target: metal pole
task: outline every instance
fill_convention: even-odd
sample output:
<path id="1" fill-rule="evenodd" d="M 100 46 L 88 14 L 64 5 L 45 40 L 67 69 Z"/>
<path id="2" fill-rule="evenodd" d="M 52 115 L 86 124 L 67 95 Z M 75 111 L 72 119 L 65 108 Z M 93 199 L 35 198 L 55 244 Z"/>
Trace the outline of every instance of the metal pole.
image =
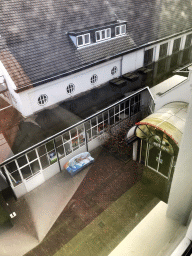
<path id="1" fill-rule="evenodd" d="M 85 138 L 86 151 L 88 152 L 88 146 L 87 133 L 85 123 L 82 125 L 84 126 Z"/>
<path id="2" fill-rule="evenodd" d="M 61 165 L 60 164 L 58 152 L 56 146 L 55 139 L 53 139 L 54 147 L 56 152 L 57 160 L 59 167 L 61 173 L 62 169 L 61 171 Z"/>

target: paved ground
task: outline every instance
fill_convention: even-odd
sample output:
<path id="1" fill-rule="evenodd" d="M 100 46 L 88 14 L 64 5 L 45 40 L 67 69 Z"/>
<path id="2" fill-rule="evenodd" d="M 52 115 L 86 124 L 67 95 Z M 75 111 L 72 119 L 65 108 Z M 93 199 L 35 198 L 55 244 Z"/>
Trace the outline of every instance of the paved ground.
<path id="1" fill-rule="evenodd" d="M 101 253 L 109 253 L 137 224 L 159 201 L 155 196 L 148 192 L 145 186 L 140 181 L 142 177 L 143 166 L 131 160 L 126 164 L 102 150 L 95 162 L 92 166 L 76 192 L 71 199 L 41 244 L 25 255 L 27 256 L 48 255 L 76 255 L 100 255 L 95 252 Z"/>
<path id="2" fill-rule="evenodd" d="M 159 201 L 158 199 L 148 192 L 141 182 L 139 182 L 125 193 L 116 201 L 113 203 L 87 226 L 82 230 L 66 244 L 59 249 L 53 256 L 61 256 L 65 255 L 70 256 L 94 256 L 99 255 L 106 256 L 114 249 L 153 208 Z"/>
<path id="3" fill-rule="evenodd" d="M 9 202 L 12 211 L 15 211 L 17 215 L 14 219 L 12 219 L 14 225 L 4 233 L 0 234 L 0 256 L 22 256 L 33 248 L 39 244 L 39 243 L 45 236 L 59 216 L 77 189 L 84 178 L 88 171 L 91 166 L 76 175 L 77 176 L 72 177 L 66 172 L 59 173 L 50 179 L 45 182 L 40 186 L 20 198 L 16 202 L 14 199 Z M 99 151 L 99 149 L 92 153 L 96 159 Z"/>
<path id="4" fill-rule="evenodd" d="M 126 164 L 111 155 L 106 151 L 98 147 L 92 154 L 96 162 L 73 177 L 65 172 L 60 173 L 16 201 L 10 202 L 11 209 L 17 213 L 17 217 L 13 218 L 14 226 L 2 234 L 0 234 L 0 240 L 1 256 L 27 256 L 78 255 L 107 255 L 148 213 L 159 201 L 155 195 L 150 192 L 152 182 L 148 182 L 142 183 L 143 177 L 143 166 L 131 160 Z M 96 254 L 96 251 L 102 254 Z"/>

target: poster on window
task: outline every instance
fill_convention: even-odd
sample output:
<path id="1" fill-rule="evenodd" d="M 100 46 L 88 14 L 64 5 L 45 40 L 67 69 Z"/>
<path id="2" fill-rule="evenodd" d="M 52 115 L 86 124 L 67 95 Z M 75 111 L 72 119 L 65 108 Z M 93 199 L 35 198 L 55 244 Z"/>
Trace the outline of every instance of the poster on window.
<path id="1" fill-rule="evenodd" d="M 52 152 L 48 154 L 49 156 L 50 164 L 52 164 L 56 162 L 57 161 L 57 157 L 56 152 Z"/>

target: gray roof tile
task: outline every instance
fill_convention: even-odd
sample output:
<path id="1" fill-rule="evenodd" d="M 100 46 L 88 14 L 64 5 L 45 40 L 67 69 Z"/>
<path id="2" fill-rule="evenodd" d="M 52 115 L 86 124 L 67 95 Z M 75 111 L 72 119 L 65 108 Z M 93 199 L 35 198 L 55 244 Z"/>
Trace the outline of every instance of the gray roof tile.
<path id="1" fill-rule="evenodd" d="M 114 56 L 132 48 L 138 47 L 150 42 L 155 41 L 179 32 L 192 28 L 192 5 L 191 0 L 172 0 L 168 1 L 164 0 L 147 0 L 143 1 L 137 0 L 123 0 L 119 1 L 113 0 L 48 0 L 33 0 L 29 1 L 23 0 L 14 0 L 10 1 L 2 0 L 0 4 L 0 32 L 1 36 L 0 41 L 0 57 L 14 81 L 19 91 L 25 86 L 34 84 L 44 79 L 66 73 L 109 57 Z M 98 26 L 118 19 L 127 21 L 127 35 L 119 38 L 79 49 L 76 48 L 66 33 L 70 31 L 85 29 L 92 26 Z"/>

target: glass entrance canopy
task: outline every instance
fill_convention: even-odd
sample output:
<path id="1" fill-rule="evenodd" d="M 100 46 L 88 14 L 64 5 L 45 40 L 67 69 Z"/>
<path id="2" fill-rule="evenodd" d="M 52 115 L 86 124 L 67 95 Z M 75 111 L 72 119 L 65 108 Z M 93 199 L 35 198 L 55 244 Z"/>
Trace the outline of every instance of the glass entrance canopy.
<path id="1" fill-rule="evenodd" d="M 150 115 L 146 118 L 136 124 L 135 131 L 135 135 L 140 138 L 149 141 L 147 142 L 155 146 L 160 148 L 168 153 L 173 154 L 177 147 L 179 148 L 185 124 L 186 117 L 187 113 L 188 103 L 182 102 L 173 102 L 163 106 L 163 107 L 156 112 Z"/>
<path id="2" fill-rule="evenodd" d="M 182 136 L 185 124 L 186 117 L 187 113 L 188 103 L 180 102 L 173 102 L 163 106 L 162 108 L 136 124 L 132 131 L 132 133 L 134 129 L 134 136 L 141 139 L 140 156 L 140 162 L 143 162 L 149 168 L 171 181 L 171 178 L 173 174 L 175 165 Z"/>

